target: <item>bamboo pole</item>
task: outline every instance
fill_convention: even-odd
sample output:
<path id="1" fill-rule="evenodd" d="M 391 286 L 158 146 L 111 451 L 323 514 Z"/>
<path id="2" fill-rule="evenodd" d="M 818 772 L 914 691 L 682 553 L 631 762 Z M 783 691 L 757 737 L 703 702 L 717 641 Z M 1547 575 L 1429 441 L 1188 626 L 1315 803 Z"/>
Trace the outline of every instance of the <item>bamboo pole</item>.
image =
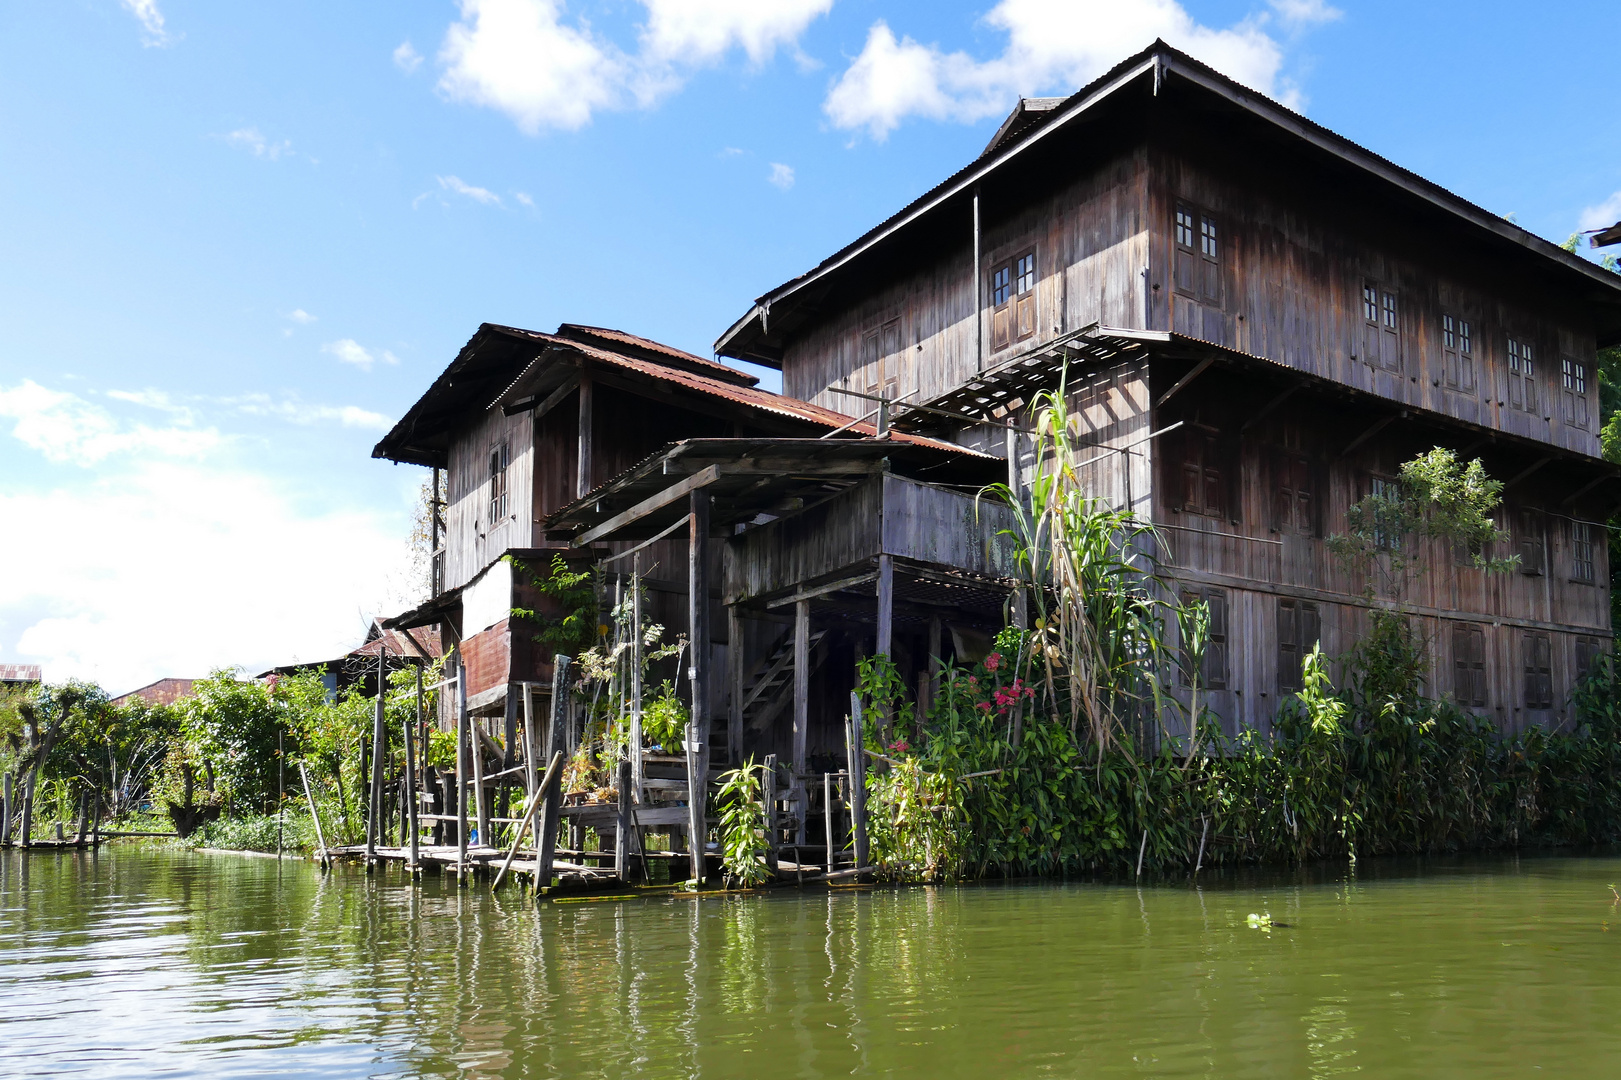
<path id="1" fill-rule="evenodd" d="M 476 720 L 470 718 L 470 752 L 473 777 L 474 799 L 478 844 L 485 847 L 493 847 L 489 833 L 489 817 L 485 787 L 484 756 L 482 725 Z"/>
<path id="2" fill-rule="evenodd" d="M 545 812 L 538 842 L 534 884 L 537 891 L 550 884 L 550 880 L 560 818 L 562 772 L 560 768 L 549 784 L 542 783 L 541 797 L 545 802 Z M 568 668 L 572 658 L 562 654 L 555 654 L 552 689 L 551 716 L 547 744 L 550 757 L 555 758 L 561 754 L 567 738 L 565 728 L 568 706 Z"/>
<path id="3" fill-rule="evenodd" d="M 374 704 L 374 719 L 371 750 L 370 789 L 369 794 L 365 854 L 368 871 L 375 865 L 376 848 L 381 822 L 383 768 L 382 763 L 382 747 L 384 740 L 384 718 L 386 681 L 384 653 L 380 647 L 378 656 L 377 679 L 377 691 Z"/>
<path id="4" fill-rule="evenodd" d="M 711 502 L 709 490 L 699 489 L 689 495 L 689 625 L 692 649 L 690 675 L 691 705 L 686 752 L 688 764 L 689 849 L 692 880 L 701 886 L 707 875 L 706 850 L 707 823 L 706 819 L 709 716 L 708 691 L 710 658 L 708 546 Z"/>
<path id="5" fill-rule="evenodd" d="M 299 768 L 304 789 L 318 839 L 319 848 L 318 859 L 324 870 L 329 864 L 329 856 L 316 805 L 308 779 L 304 763 L 300 761 Z"/>
<path id="6" fill-rule="evenodd" d="M 765 757 L 764 772 L 762 779 L 762 795 L 764 803 L 767 847 L 766 852 L 766 861 L 768 869 L 775 875 L 778 867 L 778 848 L 780 837 L 777 825 L 776 755 L 770 754 Z"/>
<path id="7" fill-rule="evenodd" d="M 3 795 L 0 795 L 0 846 L 9 844 L 11 838 L 13 777 L 12 773 L 7 773 L 3 779 Z"/>
<path id="8" fill-rule="evenodd" d="M 823 869 L 824 874 L 831 873 L 834 869 L 835 850 L 833 824 L 833 778 L 831 773 L 824 773 L 824 818 L 826 853 Z"/>
<path id="9" fill-rule="evenodd" d="M 644 772 L 642 747 L 643 655 L 643 626 L 641 572 L 641 553 L 632 555 L 631 602 L 632 609 L 631 646 L 629 760 L 631 771 L 630 782 L 632 802 L 640 803 Z"/>
<path id="10" fill-rule="evenodd" d="M 491 887 L 493 891 L 499 888 L 515 857 L 542 801 L 539 797 L 532 797 L 524 817 L 519 826 L 510 849 Z M 541 788 L 549 790 L 561 768 L 563 756 L 560 751 L 553 755 L 541 784 Z"/>
<path id="11" fill-rule="evenodd" d="M 533 698 L 533 688 L 531 683 L 524 681 L 522 695 L 524 733 L 525 775 L 526 793 L 530 801 L 534 801 L 538 793 L 538 749 L 534 721 Z"/>
<path id="12" fill-rule="evenodd" d="M 614 862 L 616 876 L 623 882 L 628 880 L 631 787 L 633 768 L 627 756 L 619 761 L 617 782 L 618 790 Z"/>
<path id="13" fill-rule="evenodd" d="M 408 826 L 409 869 L 415 870 L 419 863 L 418 778 L 414 732 L 413 728 L 421 726 L 423 709 L 422 669 L 420 663 L 416 667 L 416 696 L 414 721 L 404 723 L 405 773 L 405 782 L 407 801 L 406 811 Z"/>

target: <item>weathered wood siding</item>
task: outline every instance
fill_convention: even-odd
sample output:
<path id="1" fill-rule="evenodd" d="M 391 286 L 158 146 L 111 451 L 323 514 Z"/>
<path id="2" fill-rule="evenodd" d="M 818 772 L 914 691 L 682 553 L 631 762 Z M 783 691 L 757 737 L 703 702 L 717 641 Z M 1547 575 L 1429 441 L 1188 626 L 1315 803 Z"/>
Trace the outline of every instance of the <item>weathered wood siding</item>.
<path id="1" fill-rule="evenodd" d="M 1326 406 L 1295 406 L 1288 416 L 1262 422 L 1236 442 L 1229 513 L 1219 517 L 1189 512 L 1178 503 L 1180 459 L 1161 452 L 1153 500 L 1162 567 L 1169 577 L 1190 588 L 1223 590 L 1228 602 L 1228 686 L 1210 693 L 1210 703 L 1232 731 L 1240 722 L 1266 729 L 1279 704 L 1279 600 L 1290 599 L 1319 605 L 1324 652 L 1336 656 L 1350 649 L 1366 634 L 1372 605 L 1364 597 L 1367 574 L 1330 553 L 1325 537 L 1345 531 L 1347 509 L 1368 493 L 1371 475 L 1393 476 L 1400 461 L 1425 448 L 1396 432 L 1347 456 L 1336 453 L 1354 427 Z M 1534 484 L 1511 490 L 1499 519 L 1513 533 L 1522 534 L 1521 512 L 1528 509 L 1541 534 L 1543 557 L 1535 573 L 1492 574 L 1460 563 L 1454 553 L 1433 542 L 1423 554 L 1424 570 L 1411 578 L 1402 599 L 1430 640 L 1431 692 L 1450 695 L 1453 687 L 1452 625 L 1463 622 L 1482 627 L 1487 642 L 1487 713 L 1507 731 L 1532 723 L 1557 724 L 1566 720 L 1566 702 L 1575 678 L 1577 639 L 1607 642 L 1610 634 L 1607 560 L 1604 528 L 1592 522 L 1593 580 L 1577 580 L 1572 530 L 1582 522 L 1581 514 L 1539 503 Z M 1309 459 L 1318 503 L 1313 520 L 1303 529 L 1278 520 L 1279 463 L 1291 455 Z M 1522 636 L 1529 631 L 1551 635 L 1554 710 L 1525 709 Z M 1210 392 L 1205 402 L 1176 401 L 1155 424 L 1192 419 L 1232 432 L 1238 427 L 1234 414 L 1221 412 L 1218 393 Z M 1497 555 L 1518 553 L 1518 534 Z"/>
<path id="2" fill-rule="evenodd" d="M 977 372 L 1027 347 L 1092 322 L 1139 328 L 1145 324 L 1144 272 L 1147 267 L 1149 236 L 1145 215 L 1146 153 L 1136 151 L 1105 163 L 1055 194 L 1024 207 L 983 207 L 981 230 L 982 351 L 976 337 L 971 232 L 965 230 L 959 250 L 917 273 L 874 291 L 870 299 L 831 315 L 788 345 L 783 362 L 783 392 L 847 412 L 858 409 L 859 400 L 827 392 L 833 386 L 864 392 L 877 386 L 924 401 L 952 389 Z M 994 267 L 1028 250 L 1035 250 L 1037 267 L 1035 334 L 1000 351 L 991 348 L 991 272 Z"/>
<path id="3" fill-rule="evenodd" d="M 447 473 L 446 550 L 446 589 L 464 584 L 508 548 L 531 546 L 532 533 L 535 449 L 534 426 L 529 412 L 507 417 L 498 409 L 489 411 L 452 441 Z M 504 440 L 508 446 L 507 489 L 507 513 L 500 520 L 490 521 L 490 453 Z"/>
<path id="4" fill-rule="evenodd" d="M 1400 402 L 1598 457 L 1598 405 L 1594 332 L 1574 306 L 1529 277 L 1509 278 L 1504 266 L 1456 258 L 1450 245 L 1406 223 L 1370 220 L 1366 211 L 1311 192 L 1228 177 L 1168 152 L 1153 153 L 1147 200 L 1151 242 L 1152 328 L 1178 331 L 1366 390 Z M 1220 295 L 1212 299 L 1200 288 L 1180 289 L 1174 267 L 1176 206 L 1213 215 L 1219 233 Z M 1365 283 L 1396 295 L 1398 328 L 1391 336 L 1394 354 L 1375 355 L 1362 313 Z M 1456 372 L 1450 380 L 1442 340 L 1442 315 L 1470 321 L 1474 389 L 1465 391 Z M 1514 408 L 1509 385 L 1508 338 L 1533 345 L 1536 408 Z M 1586 395 L 1566 393 L 1562 366 L 1567 358 L 1585 366 Z"/>
<path id="5" fill-rule="evenodd" d="M 1011 517 L 1005 507 L 955 491 L 885 474 L 802 512 L 756 528 L 728 542 L 724 574 L 724 603 L 731 604 L 765 597 L 848 570 L 855 574 L 883 554 L 983 575 L 1006 577 L 1014 575 L 1011 542 L 999 533 L 1011 527 Z"/>

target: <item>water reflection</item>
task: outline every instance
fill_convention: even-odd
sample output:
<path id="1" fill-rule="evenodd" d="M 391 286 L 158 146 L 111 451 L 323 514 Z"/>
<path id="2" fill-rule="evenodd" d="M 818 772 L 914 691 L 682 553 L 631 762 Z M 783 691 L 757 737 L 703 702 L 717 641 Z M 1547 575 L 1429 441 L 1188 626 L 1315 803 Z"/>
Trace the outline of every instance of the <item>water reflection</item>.
<path id="1" fill-rule="evenodd" d="M 1155 1076 L 1474 1076 L 1515 1067 L 1549 1074 L 1600 1071 L 1621 1057 L 1621 992 L 1612 976 L 1621 940 L 1606 883 L 1621 876 L 1614 858 L 1366 865 L 1353 881 L 1325 870 L 1158 886 L 1065 885 L 816 892 L 535 906 L 520 894 L 341 869 L 324 877 L 306 864 L 121 848 L 97 855 L 0 853 L 0 1030 L 9 1071 L 21 1073 L 489 1077 L 1034 1076 L 1132 1072 Z M 1272 914 L 1272 933 L 1249 928 L 1249 912 Z"/>

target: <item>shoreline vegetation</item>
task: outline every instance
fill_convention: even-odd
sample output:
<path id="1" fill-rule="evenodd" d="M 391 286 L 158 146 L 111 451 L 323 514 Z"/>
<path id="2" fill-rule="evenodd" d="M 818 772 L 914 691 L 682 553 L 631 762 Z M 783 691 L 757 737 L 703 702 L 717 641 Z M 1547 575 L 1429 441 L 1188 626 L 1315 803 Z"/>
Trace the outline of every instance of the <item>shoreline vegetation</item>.
<path id="1" fill-rule="evenodd" d="M 1488 717 L 1459 707 L 1428 685 L 1431 648 L 1402 604 L 1408 582 L 1426 572 L 1449 572 L 1460 549 L 1487 573 L 1511 573 L 1514 561 L 1487 557 L 1504 536 L 1494 522 L 1502 485 L 1440 448 L 1407 462 L 1395 486 L 1356 505 L 1330 548 L 1367 578 L 1368 630 L 1350 653 L 1329 658 L 1318 645 L 1302 658 L 1298 691 L 1285 696 L 1268 730 L 1227 731 L 1203 700 L 1209 610 L 1183 599 L 1155 562 L 1160 542 L 1151 526 L 1087 496 L 1062 388 L 1034 402 L 1037 468 L 1023 492 L 993 486 L 981 494 L 1014 510 L 1013 540 L 1022 582 L 990 653 L 945 664 L 922 713 L 887 657 L 863 659 L 857 687 L 870 770 L 865 791 L 873 877 L 904 883 L 1040 876 L 1171 875 L 1215 867 L 1502 849 L 1603 845 L 1621 839 L 1621 687 L 1609 656 L 1598 656 L 1573 693 L 1566 730 L 1534 726 L 1505 737 Z M 389 672 L 383 702 L 383 768 L 369 761 L 377 702 L 354 688 L 332 695 L 315 672 L 255 683 L 218 671 L 177 704 L 114 706 L 98 687 L 78 682 L 0 698 L 0 760 L 11 840 L 99 832 L 179 832 L 171 843 L 214 850 L 313 853 L 362 841 L 376 775 L 391 784 L 375 804 L 399 803 L 398 769 L 406 730 L 437 714 L 438 668 Z M 546 642 L 576 651 L 586 676 L 576 691 L 591 705 L 585 739 L 563 772 L 565 791 L 608 795 L 635 715 L 648 743 L 676 743 L 689 720 L 673 684 L 626 677 L 620 597 L 606 628 L 596 625 L 601 601 L 589 575 L 555 564 L 546 582 L 571 613 L 555 626 L 524 612 Z M 712 816 L 728 885 L 747 888 L 769 881 L 760 770 L 752 761 L 720 778 Z M 452 767 L 455 738 L 429 722 L 422 730 L 421 766 Z M 644 666 L 683 652 L 652 626 L 640 650 Z"/>

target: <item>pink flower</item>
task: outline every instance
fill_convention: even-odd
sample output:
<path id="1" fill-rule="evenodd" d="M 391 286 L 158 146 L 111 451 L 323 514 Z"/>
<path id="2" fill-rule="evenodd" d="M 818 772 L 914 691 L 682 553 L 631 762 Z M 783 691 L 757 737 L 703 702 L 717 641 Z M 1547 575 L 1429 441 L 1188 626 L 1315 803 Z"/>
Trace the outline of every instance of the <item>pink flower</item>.
<path id="1" fill-rule="evenodd" d="M 987 671 L 994 671 L 998 670 L 1001 664 L 1001 656 L 997 653 L 993 652 L 986 657 L 984 664 Z"/>
<path id="2" fill-rule="evenodd" d="M 977 706 L 981 711 L 988 712 L 992 709 L 992 705 L 988 702 L 980 702 Z"/>
<path id="3" fill-rule="evenodd" d="M 977 677 L 970 675 L 967 680 L 969 686 L 977 687 Z"/>

